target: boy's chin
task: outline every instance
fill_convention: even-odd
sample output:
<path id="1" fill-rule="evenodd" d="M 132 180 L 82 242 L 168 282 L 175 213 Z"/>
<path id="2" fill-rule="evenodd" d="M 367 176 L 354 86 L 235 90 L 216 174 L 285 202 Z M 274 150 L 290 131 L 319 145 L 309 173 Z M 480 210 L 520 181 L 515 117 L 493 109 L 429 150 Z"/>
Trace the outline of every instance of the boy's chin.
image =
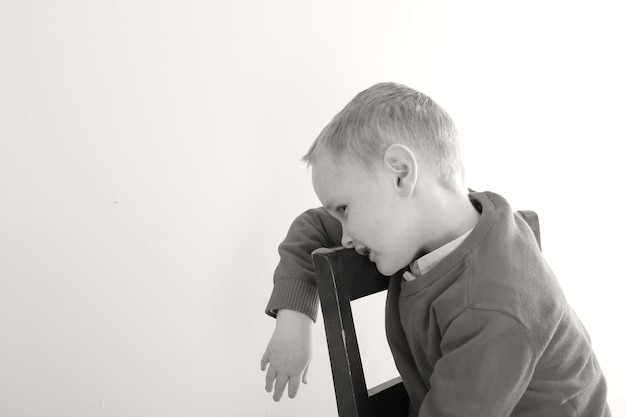
<path id="1" fill-rule="evenodd" d="M 386 265 L 386 264 L 382 262 L 378 263 L 379 262 L 375 263 L 377 270 L 383 275 L 387 276 L 391 276 L 398 272 L 403 267 L 397 267 L 389 265 Z"/>

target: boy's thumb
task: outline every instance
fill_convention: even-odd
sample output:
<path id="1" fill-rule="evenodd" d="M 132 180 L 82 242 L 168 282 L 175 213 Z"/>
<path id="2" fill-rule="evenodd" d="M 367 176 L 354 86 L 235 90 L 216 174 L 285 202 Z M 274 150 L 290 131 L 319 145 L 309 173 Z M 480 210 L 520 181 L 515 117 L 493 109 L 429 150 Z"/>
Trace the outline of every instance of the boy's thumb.
<path id="1" fill-rule="evenodd" d="M 261 370 L 264 371 L 265 371 L 267 366 L 269 362 L 269 360 L 267 356 L 267 353 L 264 353 L 261 360 Z"/>
<path id="2" fill-rule="evenodd" d="M 304 384 L 308 384 L 308 377 L 307 377 L 309 366 L 307 365 L 303 372 L 302 381 Z"/>

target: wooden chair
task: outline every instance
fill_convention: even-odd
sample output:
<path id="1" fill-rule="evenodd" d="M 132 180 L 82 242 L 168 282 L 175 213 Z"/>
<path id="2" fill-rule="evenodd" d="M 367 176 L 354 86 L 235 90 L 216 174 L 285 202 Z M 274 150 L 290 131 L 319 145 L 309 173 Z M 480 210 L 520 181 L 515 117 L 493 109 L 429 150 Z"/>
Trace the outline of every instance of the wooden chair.
<path id="1" fill-rule="evenodd" d="M 352 249 L 336 248 L 332 249 L 322 248 L 313 252 L 313 260 L 326 333 L 339 417 L 365 417 L 386 416 L 391 417 L 408 415 L 408 396 L 399 377 L 375 387 L 368 391 L 366 385 L 350 302 L 359 298 L 388 289 L 389 277 L 381 275 L 367 257 L 359 255 Z"/>
<path id="2" fill-rule="evenodd" d="M 408 416 L 409 399 L 402 381 L 399 377 L 367 390 L 350 303 L 355 300 L 387 289 L 389 279 L 378 272 L 375 265 L 352 249 L 336 248 L 322 248 L 314 251 L 312 255 L 326 333 L 339 417 L 383 417 Z M 528 223 L 540 246 L 540 232 L 537 214 L 531 211 L 519 211 L 518 214 Z"/>

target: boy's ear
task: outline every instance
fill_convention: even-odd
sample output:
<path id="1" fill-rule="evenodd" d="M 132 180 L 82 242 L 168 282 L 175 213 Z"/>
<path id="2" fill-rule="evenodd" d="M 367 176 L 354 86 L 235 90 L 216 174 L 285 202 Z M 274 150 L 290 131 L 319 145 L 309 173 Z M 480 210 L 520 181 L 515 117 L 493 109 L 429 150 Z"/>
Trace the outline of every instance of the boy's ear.
<path id="1" fill-rule="evenodd" d="M 403 197 L 407 197 L 413 194 L 417 181 L 417 162 L 414 154 L 407 146 L 400 144 L 392 144 L 386 149 L 384 156 L 384 166 L 392 175 L 394 183 L 394 187 L 400 192 Z"/>

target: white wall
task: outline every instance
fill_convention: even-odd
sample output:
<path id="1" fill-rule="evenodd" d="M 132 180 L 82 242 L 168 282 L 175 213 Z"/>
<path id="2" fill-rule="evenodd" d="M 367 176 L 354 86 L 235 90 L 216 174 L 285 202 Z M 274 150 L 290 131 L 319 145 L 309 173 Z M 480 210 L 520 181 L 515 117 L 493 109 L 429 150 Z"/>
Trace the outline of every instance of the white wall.
<path id="1" fill-rule="evenodd" d="M 298 161 L 322 127 L 354 94 L 378 81 L 396 80 L 427 92 L 449 110 L 461 131 L 471 187 L 499 191 L 518 208 L 533 208 L 541 214 L 545 252 L 573 304 L 587 326 L 608 380 L 613 415 L 626 415 L 626 377 L 623 290 L 624 176 L 624 14 L 618 1 L 387 1 L 305 2 L 283 1 L 0 1 L 0 411 L 1 416 L 333 416 L 335 405 L 322 325 L 316 326 L 316 353 L 309 380 L 296 399 L 275 404 L 265 392 L 259 361 L 274 324 L 263 313 L 277 259 L 276 247 L 294 216 L 316 203 L 306 168 Z"/>

